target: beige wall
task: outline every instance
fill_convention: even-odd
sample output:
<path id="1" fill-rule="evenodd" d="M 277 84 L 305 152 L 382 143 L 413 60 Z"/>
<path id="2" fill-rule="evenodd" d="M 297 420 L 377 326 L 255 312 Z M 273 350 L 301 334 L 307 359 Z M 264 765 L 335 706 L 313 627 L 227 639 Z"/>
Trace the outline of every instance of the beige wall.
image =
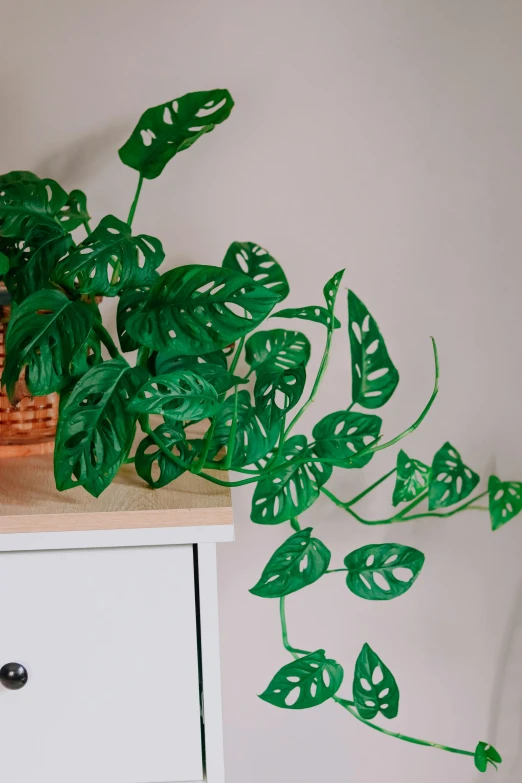
<path id="1" fill-rule="evenodd" d="M 125 217 L 135 183 L 134 173 L 120 164 L 115 152 L 143 109 L 190 90 L 227 86 L 238 102 L 230 121 L 173 162 L 159 181 L 146 183 L 135 226 L 162 239 L 171 266 L 187 260 L 219 264 L 230 240 L 261 242 L 284 264 L 292 284 L 291 305 L 316 303 L 325 278 L 345 265 L 346 281 L 377 315 L 402 379 L 396 396 L 385 410 L 385 434 L 397 433 L 415 417 L 429 397 L 432 375 L 429 334 L 438 338 L 442 371 L 440 396 L 425 425 L 408 440 L 405 448 L 426 461 L 449 437 L 476 470 L 522 480 L 521 416 L 522 156 L 522 3 L 518 0 L 334 0 L 240 2 L 103 0 L 86 2 L 1 0 L 0 171 L 25 166 L 87 191 L 95 220 L 110 212 Z M 520 780 L 522 713 L 522 518 L 493 536 L 485 514 L 472 513 L 464 519 L 422 521 L 410 527 L 365 529 L 321 499 L 303 518 L 335 552 L 335 564 L 359 544 L 394 540 L 421 548 L 428 556 L 423 574 L 408 596 L 384 605 L 358 600 L 345 589 L 341 575 L 329 577 L 288 601 L 290 635 L 296 645 L 323 647 L 346 667 L 348 694 L 353 663 L 362 644 L 369 641 L 394 672 L 401 688 L 401 712 L 390 728 L 470 749 L 482 738 L 498 744 L 506 759 L 497 783 Z M 280 644 L 277 604 L 248 595 L 270 553 L 290 533 L 287 525 L 267 530 L 249 523 L 249 489 L 234 492 L 237 543 L 220 549 L 222 642 L 228 783 L 378 783 L 474 783 L 480 776 L 468 759 L 391 740 L 357 723 L 333 703 L 298 713 L 279 711 L 255 698 L 287 658 Z M 319 402 L 302 423 L 307 432 L 318 418 L 349 403 L 349 364 L 345 328 L 336 334 L 335 353 Z M 363 473 L 338 472 L 331 483 L 342 497 L 350 496 L 393 465 L 395 454 L 384 453 Z M 317 367 L 324 332 L 312 324 L 308 330 L 314 346 L 311 368 Z M 374 517 L 388 512 L 388 492 L 365 509 Z"/>

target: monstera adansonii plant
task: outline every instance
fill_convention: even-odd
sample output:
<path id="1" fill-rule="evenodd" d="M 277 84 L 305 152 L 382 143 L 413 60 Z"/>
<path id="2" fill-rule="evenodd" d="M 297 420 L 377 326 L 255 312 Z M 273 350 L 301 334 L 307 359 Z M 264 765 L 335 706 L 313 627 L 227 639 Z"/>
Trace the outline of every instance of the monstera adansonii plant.
<path id="1" fill-rule="evenodd" d="M 263 525 L 290 524 L 293 533 L 271 557 L 251 593 L 278 602 L 283 645 L 292 658 L 275 675 L 260 697 L 271 705 L 288 710 L 311 708 L 330 700 L 367 726 L 398 739 L 472 757 L 480 772 L 502 761 L 495 747 L 480 741 L 473 751 L 432 743 L 390 730 L 374 718 L 396 719 L 399 708 L 399 684 L 378 653 L 365 643 L 355 663 L 351 694 L 341 696 L 345 670 L 323 650 L 296 649 L 288 640 L 285 598 L 329 575 L 342 573 L 351 594 L 368 601 L 406 600 L 424 565 L 424 553 L 400 543 L 369 544 L 347 554 L 342 568 L 330 568 L 331 553 L 310 527 L 300 528 L 299 517 L 323 494 L 358 523 L 383 526 L 424 517 L 448 517 L 469 509 L 489 509 L 493 531 L 504 525 L 522 509 L 522 484 L 490 476 L 487 490 L 478 489 L 480 479 L 450 442 L 443 443 L 429 465 L 400 449 L 394 468 L 350 500 L 339 500 L 327 486 L 334 469 L 361 470 L 380 451 L 394 446 L 419 426 L 437 397 L 438 355 L 434 341 L 434 390 L 423 411 L 407 429 L 388 439 L 381 436 L 382 419 L 377 413 L 395 392 L 400 378 L 373 315 L 351 289 L 347 296 L 352 387 L 344 408 L 324 416 L 313 428 L 311 438 L 296 432 L 297 423 L 316 397 L 327 368 L 333 337 L 341 325 L 334 313 L 344 271 L 333 274 L 315 304 L 281 309 L 290 289 L 282 266 L 257 242 L 232 242 L 219 266 L 190 264 L 159 273 L 164 254 L 160 239 L 133 232 L 132 224 L 144 180 L 157 178 L 170 160 L 229 117 L 234 104 L 228 90 L 190 93 L 146 111 L 119 153 L 122 162 L 138 171 L 138 186 L 127 219 L 108 214 L 92 229 L 85 194 L 77 189 L 67 193 L 58 183 L 23 170 L 0 176 L 0 273 L 14 304 L 6 342 L 7 357 L 2 381 L 11 397 L 21 373 L 33 396 L 60 392 L 61 403 L 54 462 L 56 486 L 60 491 L 80 486 L 96 497 L 107 488 L 124 462 L 133 462 L 138 475 L 153 488 L 162 488 L 187 471 L 225 487 L 253 484 L 252 522 Z M 318 372 L 307 387 L 307 365 L 311 351 L 310 341 L 299 329 L 257 328 L 271 316 L 324 326 L 325 345 Z M 384 519 L 365 519 L 357 509 L 359 501 L 386 480 L 394 481 L 392 514 Z M 105 328 L 96 302 L 102 297 L 117 297 L 118 348 Z M 193 422 L 207 422 L 204 436 L 190 436 Z M 150 415 L 162 416 L 160 425 L 151 426 Z M 238 374 L 239 358 L 249 371 Z M 142 434 L 132 457 L 138 426 Z M 124 357 L 136 351 L 135 364 Z M 239 476 L 230 482 L 227 471 Z M 488 496 L 488 508 L 479 502 Z"/>

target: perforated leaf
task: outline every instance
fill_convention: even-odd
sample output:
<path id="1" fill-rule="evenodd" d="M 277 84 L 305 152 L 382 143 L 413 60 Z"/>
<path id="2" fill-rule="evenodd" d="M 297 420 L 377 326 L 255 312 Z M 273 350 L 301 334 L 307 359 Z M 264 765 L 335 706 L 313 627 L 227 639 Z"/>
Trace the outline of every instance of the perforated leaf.
<path id="1" fill-rule="evenodd" d="M 32 172 L 23 170 L 14 170 L 1 175 L 0 176 L 0 187 L 11 184 L 16 183 L 22 184 L 41 181 L 39 177 Z"/>
<path id="2" fill-rule="evenodd" d="M 140 347 L 140 343 L 132 338 L 127 330 L 127 321 L 133 314 L 141 309 L 146 299 L 150 286 L 142 286 L 136 289 L 126 289 L 121 291 L 118 302 L 117 311 L 117 328 L 121 349 L 124 353 L 136 350 Z M 155 280 L 160 276 L 156 273 Z"/>
<path id="3" fill-rule="evenodd" d="M 85 193 L 79 189 L 75 189 L 70 192 L 65 204 L 58 213 L 57 217 L 61 225 L 67 232 L 71 232 L 90 219 L 87 207 L 87 198 Z"/>
<path id="4" fill-rule="evenodd" d="M 6 341 L 6 360 L 2 381 L 6 385 L 8 396 L 13 397 L 15 385 L 23 368 L 26 367 L 26 381 L 29 391 L 36 396 L 49 394 L 62 388 L 68 383 L 70 364 L 83 347 L 89 335 L 96 311 L 86 303 L 79 301 L 71 301 L 59 290 L 47 290 L 34 293 L 15 309 L 10 321 Z"/>
<path id="5" fill-rule="evenodd" d="M 323 288 L 323 293 L 328 310 L 331 311 L 333 308 L 343 275 L 345 270 L 343 269 L 338 272 L 330 278 Z"/>
<path id="6" fill-rule="evenodd" d="M 373 409 L 381 407 L 390 399 L 399 382 L 399 374 L 389 356 L 386 346 L 376 322 L 360 299 L 350 290 L 348 296 L 349 336 L 351 352 L 352 376 L 352 401 L 366 408 Z"/>
<path id="7" fill-rule="evenodd" d="M 277 707 L 289 709 L 304 709 L 316 706 L 324 702 L 336 694 L 342 683 L 344 675 L 343 669 L 335 660 L 325 658 L 325 650 L 318 650 L 312 653 L 292 662 L 281 668 L 272 680 L 267 689 L 258 697 Z"/>
<path id="8" fill-rule="evenodd" d="M 356 458 L 357 453 L 363 450 L 377 439 L 379 435 L 382 421 L 378 416 L 346 411 L 338 411 L 328 415 L 315 425 L 313 432 L 315 443 L 313 447 L 314 453 L 326 462 L 332 465 L 348 468 L 361 468 L 371 460 L 373 453 L 368 453 Z"/>
<path id="9" fill-rule="evenodd" d="M 489 763 L 496 770 L 499 768 L 496 766 L 502 763 L 502 758 L 496 749 L 490 744 L 483 742 L 479 742 L 475 750 L 474 759 L 475 767 L 481 772 L 486 772 Z"/>
<path id="10" fill-rule="evenodd" d="M 329 312 L 325 307 L 319 306 L 307 306 L 299 308 L 288 308 L 272 313 L 270 317 L 295 318 L 320 323 L 328 327 L 334 319 L 334 329 L 340 328 L 341 325 L 338 319 Z"/>
<path id="11" fill-rule="evenodd" d="M 494 475 L 489 478 L 488 486 L 489 498 L 489 507 L 492 529 L 496 530 L 518 515 L 522 509 L 522 482 L 502 482 Z"/>
<path id="12" fill-rule="evenodd" d="M 76 385 L 61 408 L 56 440 L 54 465 L 56 486 L 61 491 L 81 484 L 92 494 L 98 496 L 111 482 L 130 450 L 135 434 L 136 415 L 126 411 L 128 402 L 142 385 L 147 373 L 142 367 L 132 368 L 120 357 L 93 367 Z"/>
<path id="13" fill-rule="evenodd" d="M 255 595 L 265 598 L 278 598 L 288 595 L 305 587 L 317 581 L 327 570 L 330 562 L 331 553 L 323 543 L 315 538 L 311 537 L 312 528 L 306 528 L 296 533 L 289 538 L 275 551 L 265 568 L 258 583 L 249 591 Z"/>
<path id="14" fill-rule="evenodd" d="M 260 480 L 256 486 L 253 496 L 251 518 L 253 522 L 260 524 L 279 524 L 300 515 L 316 501 L 319 495 L 319 488 L 331 477 L 332 467 L 311 460 L 305 435 L 296 435 L 284 443 L 281 469 Z"/>
<path id="15" fill-rule="evenodd" d="M 396 476 L 396 481 L 393 496 L 393 505 L 397 506 L 399 503 L 413 500 L 427 488 L 430 476 L 430 468 L 420 461 L 411 458 L 402 450 L 400 450 L 397 457 Z"/>
<path id="16" fill-rule="evenodd" d="M 370 600 L 389 600 L 402 595 L 409 590 L 418 576 L 424 564 L 424 554 L 417 549 L 399 544 L 389 543 L 380 545 L 374 544 L 364 546 L 352 552 L 345 558 L 344 563 L 348 570 L 346 581 L 348 588 L 355 594 L 362 598 Z"/>
<path id="17" fill-rule="evenodd" d="M 137 474 L 152 487 L 156 489 L 166 486 L 185 472 L 184 468 L 177 465 L 163 453 L 150 436 L 145 436 L 138 446 L 135 457 L 135 465 Z M 190 464 L 201 448 L 202 440 L 192 441 L 187 441 L 183 430 L 180 425 L 169 422 L 165 422 L 159 425 L 154 431 L 155 435 L 161 439 L 169 448 L 174 455 L 179 457 L 185 463 Z"/>
<path id="18" fill-rule="evenodd" d="M 119 149 L 119 156 L 124 164 L 135 169 L 148 179 L 153 179 L 160 175 L 167 163 L 179 152 L 189 147 L 204 134 L 213 130 L 215 126 L 228 118 L 234 105 L 233 99 L 227 89 L 217 89 L 208 91 L 189 93 L 179 98 L 149 109 L 144 112 L 127 142 Z"/>
<path id="19" fill-rule="evenodd" d="M 68 195 L 58 183 L 50 179 L 14 179 L 0 185 L 0 234 L 4 237 L 24 239 L 28 231 L 36 225 L 56 226 L 60 224 L 56 217 L 67 201 Z"/>
<path id="20" fill-rule="evenodd" d="M 228 445 L 232 422 L 235 418 L 236 428 L 232 460 L 232 467 L 244 467 L 259 461 L 272 451 L 277 441 L 279 434 L 279 426 L 275 426 L 267 431 L 257 416 L 255 409 L 251 404 L 249 391 L 241 390 L 238 394 L 236 413 L 234 415 L 234 395 L 230 396 L 225 400 L 216 417 L 213 446 L 213 451 L 217 452 L 223 447 Z"/>
<path id="21" fill-rule="evenodd" d="M 190 370 L 177 370 L 170 373 L 148 379 L 142 387 L 130 401 L 127 407 L 129 411 L 137 413 L 160 414 L 173 420 L 182 421 L 190 420 L 198 421 L 215 414 L 218 406 L 218 398 L 215 388 L 201 377 Z"/>
<path id="22" fill-rule="evenodd" d="M 300 332 L 281 329 L 270 330 L 257 332 L 247 339 L 245 346 L 245 360 L 255 371 L 263 364 L 272 364 L 281 369 L 285 369 L 299 365 L 306 365 L 310 357 L 311 349 L 310 343 L 306 336 Z"/>
<path id="23" fill-rule="evenodd" d="M 277 293 L 282 301 L 289 294 L 289 287 L 287 279 L 281 266 L 263 247 L 251 242 L 234 242 L 229 247 L 223 261 L 223 267 L 242 272 L 246 274 L 254 280 Z"/>
<path id="24" fill-rule="evenodd" d="M 369 645 L 365 643 L 357 659 L 354 673 L 353 688 L 353 698 L 359 715 L 366 720 L 372 720 L 379 712 L 389 719 L 396 718 L 398 711 L 400 694 L 395 678 L 391 672 Z"/>
<path id="25" fill-rule="evenodd" d="M 157 353 L 155 361 L 155 368 L 158 375 L 178 369 L 189 369 L 203 378 L 215 388 L 219 395 L 227 391 L 238 383 L 242 382 L 242 379 L 228 372 L 227 367 L 227 360 L 223 351 L 215 351 L 199 356 L 177 356 L 168 351 Z"/>
<path id="26" fill-rule="evenodd" d="M 431 510 L 452 505 L 465 499 L 479 483 L 480 477 L 463 463 L 459 452 L 447 441 L 436 454 L 433 460 L 429 485 L 429 509 Z"/>
<path id="27" fill-rule="evenodd" d="M 298 403 L 302 395 L 306 381 L 306 372 L 303 365 L 282 369 L 274 365 L 270 365 L 260 367 L 258 372 L 254 390 L 255 404 L 257 413 L 266 428 L 271 428 Z"/>
<path id="28" fill-rule="evenodd" d="M 132 338 L 155 350 L 169 350 L 180 355 L 199 355 L 227 346 L 253 329 L 265 318 L 279 300 L 278 295 L 241 273 L 217 267 L 192 264 L 170 270 L 161 276 L 149 291 L 142 307 L 137 309 L 127 318 L 126 327 Z"/>
<path id="29" fill-rule="evenodd" d="M 34 293 L 50 287 L 50 281 L 53 277 L 58 262 L 68 253 L 73 244 L 70 234 L 64 234 L 62 228 L 56 224 L 52 225 L 42 225 L 35 225 L 29 229 L 21 248 L 14 257 L 14 262 L 11 270 L 6 279 L 6 283 L 13 301 L 20 303 L 29 296 Z"/>

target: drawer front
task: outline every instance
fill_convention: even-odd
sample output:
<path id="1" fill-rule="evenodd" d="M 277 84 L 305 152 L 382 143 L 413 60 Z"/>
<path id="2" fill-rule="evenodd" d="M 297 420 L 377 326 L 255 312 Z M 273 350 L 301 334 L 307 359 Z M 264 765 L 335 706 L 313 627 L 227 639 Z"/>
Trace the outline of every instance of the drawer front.
<path id="1" fill-rule="evenodd" d="M 0 734 L 3 748 L 0 758 L 0 779 L 9 783 L 167 783 L 202 780 L 202 765 L 197 634 L 192 546 L 161 547 L 12 553 L 0 555 L 0 593 L 2 600 L 0 635 L 0 667 L 9 662 L 21 663 L 28 671 L 28 682 L 18 691 L 0 686 Z"/>

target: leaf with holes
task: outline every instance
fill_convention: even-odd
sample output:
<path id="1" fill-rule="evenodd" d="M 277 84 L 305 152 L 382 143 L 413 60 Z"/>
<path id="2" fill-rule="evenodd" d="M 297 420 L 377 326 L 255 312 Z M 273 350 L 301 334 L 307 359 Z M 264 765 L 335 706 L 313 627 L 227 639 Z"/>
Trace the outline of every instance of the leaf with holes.
<path id="1" fill-rule="evenodd" d="M 19 170 L 14 170 L 1 175 L 0 176 L 0 188 L 6 185 L 9 185 L 14 183 L 23 184 L 42 181 L 37 175 L 29 171 Z"/>
<path id="2" fill-rule="evenodd" d="M 289 709 L 304 709 L 316 706 L 326 701 L 336 694 L 342 683 L 344 675 L 343 669 L 335 660 L 325 658 L 325 650 L 318 650 L 282 667 L 259 698 L 277 707 Z"/>
<path id="3" fill-rule="evenodd" d="M 323 543 L 317 539 L 311 537 L 312 528 L 306 528 L 294 534 L 277 549 L 268 562 L 258 582 L 250 591 L 254 595 L 265 598 L 278 598 L 288 595 L 305 587 L 317 581 L 327 570 L 331 559 L 331 553 Z"/>
<path id="4" fill-rule="evenodd" d="M 330 327 L 333 317 L 334 323 L 334 329 L 340 328 L 341 324 L 337 318 L 330 314 L 329 310 L 321 306 L 313 307 L 312 305 L 299 308 L 288 308 L 272 313 L 270 317 L 295 318 L 319 323 L 324 325 Z"/>
<path id="5" fill-rule="evenodd" d="M 319 488 L 331 477 L 332 467 L 311 460 L 306 437 L 300 434 L 287 440 L 283 447 L 282 460 L 284 461 L 279 470 L 260 480 L 256 486 L 253 496 L 251 518 L 254 523 L 274 525 L 287 521 L 299 515 L 309 508 L 319 498 Z"/>
<path id="6" fill-rule="evenodd" d="M 105 216 L 91 234 L 59 263 L 54 274 L 54 280 L 69 290 L 88 295 L 116 296 L 124 289 L 149 285 L 156 277 L 156 269 L 164 259 L 164 253 L 160 240 L 147 235 L 132 236 L 130 226 L 111 215 Z"/>
<path id="7" fill-rule="evenodd" d="M 336 273 L 325 285 L 323 289 L 323 293 L 328 310 L 328 311 L 332 311 L 335 303 L 336 298 L 345 269 L 343 269 Z"/>
<path id="8" fill-rule="evenodd" d="M 489 501 L 489 509 L 492 529 L 496 530 L 505 524 L 522 511 L 522 482 L 501 482 L 496 476 L 492 475 L 489 479 L 488 485 Z"/>
<path id="9" fill-rule="evenodd" d="M 218 406 L 218 398 L 215 388 L 195 373 L 189 370 L 178 370 L 170 373 L 148 379 L 143 386 L 129 402 L 127 409 L 133 413 L 160 414 L 172 420 L 183 421 L 189 420 L 198 421 L 213 415 L 216 411 Z"/>
<path id="10" fill-rule="evenodd" d="M 258 462 L 273 450 L 279 435 L 279 426 L 266 430 L 257 416 L 255 408 L 252 406 L 249 392 L 245 390 L 240 390 L 237 396 L 237 409 L 235 413 L 234 395 L 229 396 L 225 401 L 217 414 L 212 449 L 213 453 L 217 453 L 221 448 L 228 445 L 232 423 L 236 419 L 236 428 L 232 462 L 232 467 L 243 467 Z"/>
<path id="11" fill-rule="evenodd" d="M 212 266 L 192 264 L 173 269 L 162 275 L 151 288 L 142 307 L 135 310 L 126 320 L 126 328 L 133 339 L 148 347 L 158 351 L 169 350 L 180 355 L 200 355 L 229 345 L 255 328 L 269 313 L 279 300 L 278 295 L 239 272 Z"/>
<path id="12" fill-rule="evenodd" d="M 432 463 L 428 497 L 430 510 L 446 507 L 462 501 L 470 494 L 480 481 L 479 476 L 464 464 L 459 453 L 450 443 L 446 442 L 436 454 Z"/>
<path id="13" fill-rule="evenodd" d="M 414 499 L 427 489 L 430 476 L 430 468 L 420 461 L 411 458 L 402 450 L 400 450 L 397 457 L 396 474 L 396 481 L 393 496 L 393 505 L 396 506 L 400 503 L 410 501 Z"/>
<path id="14" fill-rule="evenodd" d="M 353 684 L 353 698 L 359 715 L 366 720 L 371 720 L 380 712 L 388 719 L 394 718 L 398 715 L 399 699 L 399 690 L 394 676 L 368 644 L 365 643 L 356 661 Z"/>
<path id="15" fill-rule="evenodd" d="M 74 357 L 70 365 L 69 371 L 71 378 L 78 378 L 82 376 L 93 367 L 103 362 L 102 348 L 99 336 L 92 329 L 86 341 L 78 353 Z"/>
<path id="16" fill-rule="evenodd" d="M 140 172 L 145 178 L 153 179 L 160 175 L 167 163 L 178 153 L 188 148 L 203 135 L 211 131 L 219 124 L 228 118 L 235 103 L 227 89 L 215 90 L 189 93 L 179 98 L 149 109 L 144 112 L 127 142 L 120 148 L 119 155 L 122 162 Z"/>
<path id="17" fill-rule="evenodd" d="M 474 759 L 475 767 L 481 772 L 486 772 L 489 763 L 497 770 L 500 763 L 502 763 L 502 758 L 496 749 L 490 744 L 483 742 L 479 742 L 476 747 L 474 755 Z"/>
<path id="18" fill-rule="evenodd" d="M 288 281 L 280 264 L 263 248 L 253 242 L 234 242 L 229 247 L 223 261 L 223 267 L 243 272 L 255 281 L 272 290 L 280 296 L 280 301 L 287 297 L 289 290 Z"/>
<path id="19" fill-rule="evenodd" d="M 16 254 L 12 268 L 6 279 L 6 283 L 13 301 L 20 303 L 29 296 L 34 293 L 50 287 L 50 283 L 60 259 L 67 255 L 73 243 L 71 236 L 64 233 L 58 224 L 51 225 L 34 225 L 27 233 L 22 247 Z"/>
<path id="20" fill-rule="evenodd" d="M 306 372 L 303 365 L 282 369 L 274 365 L 261 366 L 258 372 L 254 390 L 255 405 L 258 416 L 266 428 L 271 428 L 287 414 L 299 401 L 302 395 L 306 381 Z"/>
<path id="21" fill-rule="evenodd" d="M 79 189 L 75 189 L 70 192 L 68 196 L 67 201 L 57 214 L 58 219 L 61 225 L 67 232 L 71 232 L 90 219 L 90 216 L 87 209 L 87 198 L 85 193 Z"/>
<path id="22" fill-rule="evenodd" d="M 213 386 L 218 394 L 222 394 L 244 380 L 228 372 L 226 355 L 220 350 L 197 356 L 179 356 L 168 351 L 163 351 L 156 354 L 155 367 L 157 374 L 162 374 L 181 369 L 188 369 L 200 376 Z"/>
<path id="23" fill-rule="evenodd" d="M 371 460 L 374 453 L 370 452 L 357 457 L 356 455 L 375 442 L 379 435 L 382 421 L 378 416 L 346 411 L 338 411 L 328 415 L 316 424 L 312 433 L 315 440 L 313 447 L 313 452 L 325 462 L 332 465 L 347 468 L 361 468 Z"/>
<path id="24" fill-rule="evenodd" d="M 67 201 L 68 195 L 58 183 L 50 179 L 36 180 L 14 180 L 8 183 L 0 184 L 0 234 L 4 237 L 24 239 L 28 231 L 38 225 L 44 225 L 48 227 L 55 227 L 59 224 L 55 219 Z"/>
<path id="25" fill-rule="evenodd" d="M 300 332 L 281 329 L 262 331 L 257 332 L 247 339 L 245 346 L 245 360 L 252 370 L 256 370 L 262 365 L 274 365 L 282 369 L 302 365 L 306 365 L 310 357 L 311 349 L 310 343 L 306 336 Z"/>
<path id="26" fill-rule="evenodd" d="M 136 350 L 141 346 L 139 340 L 134 340 L 127 331 L 127 321 L 133 314 L 142 308 L 147 296 L 150 286 L 142 286 L 136 289 L 125 289 L 120 294 L 117 307 L 117 314 L 116 318 L 118 335 L 122 351 L 127 352 Z M 155 279 L 160 278 L 156 272 Z"/>
<path id="27" fill-rule="evenodd" d="M 399 381 L 399 374 L 389 356 L 386 346 L 376 322 L 359 298 L 352 291 L 348 291 L 349 336 L 351 352 L 352 374 L 352 402 L 370 409 L 379 408 L 387 402 L 395 391 Z"/>
<path id="28" fill-rule="evenodd" d="M 6 387 L 9 398 L 13 398 L 16 383 L 23 369 L 26 368 L 26 381 L 29 391 L 35 396 L 46 395 L 59 390 L 68 383 L 70 376 L 69 369 L 71 363 L 87 341 L 95 316 L 95 310 L 86 303 L 79 301 L 71 301 L 63 292 L 56 290 L 44 290 L 31 295 L 14 310 L 9 325 L 6 342 L 6 359 L 2 382 Z"/>
<path id="29" fill-rule="evenodd" d="M 92 494 L 98 496 L 109 485 L 128 454 L 133 442 L 137 415 L 126 410 L 128 402 L 142 385 L 147 375 L 146 369 L 139 367 L 131 368 L 123 358 L 119 357 L 95 366 L 80 379 L 61 408 L 54 453 L 54 466 L 56 486 L 61 491 L 81 484 Z"/>
<path id="30" fill-rule="evenodd" d="M 359 597 L 370 600 L 389 600 L 402 595 L 409 590 L 418 576 L 423 566 L 425 557 L 423 553 L 411 547 L 393 543 L 379 545 L 375 544 L 364 546 L 352 552 L 343 560 L 348 571 L 346 582 L 349 589 Z"/>
<path id="31" fill-rule="evenodd" d="M 135 457 L 135 465 L 137 474 L 152 487 L 156 489 L 166 486 L 185 472 L 184 468 L 176 464 L 168 458 L 150 436 L 145 436 L 138 446 Z M 190 464 L 201 449 L 202 440 L 186 440 L 184 432 L 180 425 L 168 422 L 161 424 L 154 430 L 154 434 L 163 441 L 174 455 L 178 457 L 186 463 Z"/>

